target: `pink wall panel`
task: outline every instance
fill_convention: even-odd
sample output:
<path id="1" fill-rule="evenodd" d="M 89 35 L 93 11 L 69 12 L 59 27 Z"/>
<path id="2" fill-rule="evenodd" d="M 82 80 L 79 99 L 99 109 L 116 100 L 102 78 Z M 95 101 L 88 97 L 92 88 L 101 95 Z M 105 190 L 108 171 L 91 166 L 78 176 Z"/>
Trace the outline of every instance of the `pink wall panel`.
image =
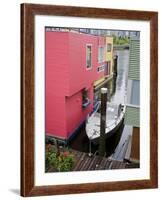
<path id="1" fill-rule="evenodd" d="M 46 53 L 45 57 L 46 69 L 46 81 L 47 89 L 51 89 L 54 90 L 55 93 L 59 93 L 62 92 L 63 95 L 67 94 L 69 89 L 69 53 L 68 48 L 69 44 L 68 39 L 68 35 L 67 33 L 59 32 L 46 32 Z"/>
<path id="2" fill-rule="evenodd" d="M 57 137 L 66 138 L 67 136 L 66 128 L 65 103 L 65 98 L 62 97 L 64 96 L 58 96 L 54 94 L 48 94 L 48 91 L 46 94 L 46 118 L 45 122 L 46 122 L 45 126 L 46 134 Z"/>
<path id="3" fill-rule="evenodd" d="M 46 116 L 45 125 L 46 133 L 49 135 L 57 136 L 66 138 L 66 132 L 65 105 L 65 94 L 68 93 L 69 88 L 68 63 L 68 36 L 66 33 L 50 32 L 46 32 L 46 49 L 45 60 L 46 68 L 45 66 L 46 72 L 46 106 L 45 104 L 46 112 Z"/>
<path id="4" fill-rule="evenodd" d="M 82 106 L 82 91 L 80 91 L 72 96 L 73 97 L 66 97 L 66 113 L 67 131 L 68 137 L 72 134 L 81 123 L 85 120 L 86 120 L 87 115 L 92 112 L 93 108 L 93 87 L 90 87 L 88 91 L 88 95 L 91 101 L 91 103 L 87 108 L 83 109 Z"/>

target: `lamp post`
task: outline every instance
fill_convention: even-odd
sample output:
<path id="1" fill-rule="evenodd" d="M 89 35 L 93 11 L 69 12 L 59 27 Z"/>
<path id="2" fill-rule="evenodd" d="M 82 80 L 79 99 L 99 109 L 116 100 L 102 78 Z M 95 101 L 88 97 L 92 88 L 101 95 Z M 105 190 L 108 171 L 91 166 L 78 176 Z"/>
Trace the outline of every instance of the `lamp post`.
<path id="1" fill-rule="evenodd" d="M 105 135 L 106 121 L 106 113 L 107 101 L 107 97 L 108 89 L 106 88 L 101 88 L 101 110 L 100 125 L 100 131 L 99 146 L 99 156 L 104 156 L 106 151 L 106 139 Z"/>

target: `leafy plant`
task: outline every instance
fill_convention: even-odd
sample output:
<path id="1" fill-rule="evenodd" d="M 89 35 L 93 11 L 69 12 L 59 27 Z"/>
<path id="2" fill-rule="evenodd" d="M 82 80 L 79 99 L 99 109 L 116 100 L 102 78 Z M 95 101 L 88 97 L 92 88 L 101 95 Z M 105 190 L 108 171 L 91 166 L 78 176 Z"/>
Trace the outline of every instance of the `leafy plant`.
<path id="1" fill-rule="evenodd" d="M 74 155 L 72 153 L 68 152 L 61 152 L 58 156 L 55 149 L 50 147 L 51 148 L 47 147 L 46 160 L 46 166 L 50 166 L 55 168 L 55 170 L 60 172 L 71 171 L 74 165 Z"/>
<path id="2" fill-rule="evenodd" d="M 57 167 L 58 171 L 68 171 L 72 170 L 74 163 L 74 156 L 71 154 L 67 152 L 64 152 L 63 154 L 62 152 L 58 158 L 59 161 Z"/>
<path id="3" fill-rule="evenodd" d="M 51 147 L 47 147 L 46 154 L 46 166 L 48 167 L 52 165 L 52 166 L 56 167 L 57 159 L 57 155 L 55 149 Z"/>

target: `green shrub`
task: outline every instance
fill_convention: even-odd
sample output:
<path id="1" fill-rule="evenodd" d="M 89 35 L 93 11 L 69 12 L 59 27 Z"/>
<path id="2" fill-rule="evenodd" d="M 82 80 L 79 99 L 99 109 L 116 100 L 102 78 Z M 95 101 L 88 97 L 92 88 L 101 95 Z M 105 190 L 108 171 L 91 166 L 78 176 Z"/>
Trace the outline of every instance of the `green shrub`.
<path id="1" fill-rule="evenodd" d="M 74 155 L 69 152 L 61 152 L 60 155 L 57 155 L 56 150 L 53 148 L 48 148 L 46 154 L 46 166 L 47 168 L 50 167 L 50 166 L 55 168 L 55 170 L 60 172 L 71 171 L 74 165 Z"/>
<path id="2" fill-rule="evenodd" d="M 60 155 L 58 158 L 59 161 L 57 166 L 57 170 L 60 171 L 71 171 L 73 167 L 74 163 L 74 157 L 73 155 L 68 153 L 69 152 L 65 152 L 61 154 Z"/>
<path id="3" fill-rule="evenodd" d="M 47 167 L 52 166 L 56 167 L 57 159 L 57 155 L 55 149 L 51 147 L 51 148 L 48 149 L 47 147 L 46 154 L 46 167 L 49 168 Z"/>

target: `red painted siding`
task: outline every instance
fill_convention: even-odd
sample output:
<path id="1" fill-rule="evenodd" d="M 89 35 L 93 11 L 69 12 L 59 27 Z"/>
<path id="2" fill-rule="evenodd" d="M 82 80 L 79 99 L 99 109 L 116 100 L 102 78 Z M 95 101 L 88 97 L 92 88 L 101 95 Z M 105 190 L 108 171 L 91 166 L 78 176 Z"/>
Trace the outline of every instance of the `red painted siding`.
<path id="1" fill-rule="evenodd" d="M 46 111 L 45 124 L 45 128 L 46 134 L 65 138 L 66 136 L 66 127 L 65 106 L 65 94 L 67 94 L 69 89 L 69 81 L 68 70 L 69 70 L 67 66 L 69 65 L 68 62 L 69 61 L 68 56 L 68 37 L 67 33 L 53 34 L 53 32 L 46 32 L 46 40 L 45 47 L 46 45 L 45 57 L 46 71 L 45 69 L 46 75 L 46 97 L 45 101 L 46 103 L 45 107 Z"/>
<path id="2" fill-rule="evenodd" d="M 46 120 L 45 126 L 45 130 L 47 135 L 63 138 L 66 138 L 67 134 L 66 129 L 66 121 L 65 98 L 62 96 L 58 96 L 55 94 L 54 93 L 49 95 L 47 91 L 46 94 L 46 117 L 45 122 Z"/>
<path id="3" fill-rule="evenodd" d="M 88 114 L 92 111 L 93 107 L 93 82 L 104 75 L 104 72 L 97 72 L 97 67 L 105 63 L 98 63 L 98 45 L 105 45 L 105 39 L 102 37 L 94 36 L 86 34 L 82 34 L 69 32 L 46 32 L 46 52 L 45 56 L 46 74 L 46 120 L 45 124 L 46 134 L 58 137 L 67 139 L 72 133 L 86 118 Z M 92 44 L 92 69 L 86 69 L 86 44 Z M 85 109 L 82 108 L 82 91 L 85 87 L 89 90 L 88 95 L 92 103 Z"/>
<path id="4" fill-rule="evenodd" d="M 57 94 L 61 88 L 61 93 L 63 96 L 67 94 L 69 90 L 69 42 L 69 37 L 67 33 L 59 32 L 46 32 L 46 39 L 45 43 L 46 49 L 45 53 L 46 73 L 46 87 L 47 91 L 51 90 L 55 92 Z"/>

